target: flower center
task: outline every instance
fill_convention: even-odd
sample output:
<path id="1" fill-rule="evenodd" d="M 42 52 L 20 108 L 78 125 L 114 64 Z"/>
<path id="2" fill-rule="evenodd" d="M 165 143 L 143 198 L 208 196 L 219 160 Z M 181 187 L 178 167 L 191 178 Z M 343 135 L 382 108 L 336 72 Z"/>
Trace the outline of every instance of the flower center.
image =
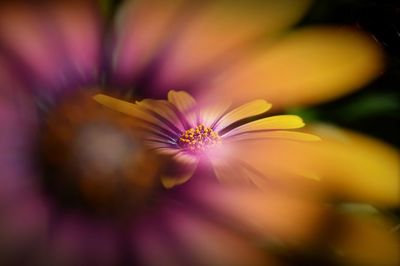
<path id="1" fill-rule="evenodd" d="M 93 101 L 90 93 L 81 92 L 65 99 L 47 116 L 46 123 L 40 136 L 39 149 L 40 156 L 39 161 L 43 176 L 44 189 L 61 204 L 70 207 L 84 208 L 94 213 L 109 214 L 131 214 L 152 202 L 160 186 L 158 180 L 158 172 L 161 166 L 159 158 L 144 146 L 138 133 L 131 129 L 131 125 L 125 120 L 106 110 Z"/>
<path id="2" fill-rule="evenodd" d="M 196 127 L 188 129 L 182 133 L 178 141 L 179 146 L 192 152 L 202 152 L 219 143 L 220 142 L 220 138 L 217 132 L 210 128 L 201 124 Z"/>

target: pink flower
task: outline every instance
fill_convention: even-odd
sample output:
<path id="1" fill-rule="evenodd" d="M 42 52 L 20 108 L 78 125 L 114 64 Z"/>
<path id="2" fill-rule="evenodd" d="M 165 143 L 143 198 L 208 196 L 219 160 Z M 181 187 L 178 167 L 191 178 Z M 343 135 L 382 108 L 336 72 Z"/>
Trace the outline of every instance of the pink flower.
<path id="1" fill-rule="evenodd" d="M 135 129 L 139 124 L 102 108 L 92 100 L 92 95 L 102 92 L 121 99 L 164 98 L 171 88 L 183 88 L 199 100 L 199 111 L 215 100 L 231 98 L 235 106 L 256 99 L 267 99 L 274 104 L 275 112 L 289 106 L 318 103 L 339 97 L 360 88 L 382 72 L 382 52 L 371 38 L 351 28 L 309 26 L 292 31 L 288 31 L 303 15 L 309 5 L 308 0 L 256 1 L 218 1 L 148 0 L 125 1 L 108 22 L 102 15 L 97 1 L 72 1 L 8 1 L 0 4 L 0 264 L 9 265 L 213 265 L 269 265 L 307 259 L 308 248 L 319 246 L 320 230 L 335 225 L 335 236 L 326 231 L 322 240 L 330 246 L 322 251 L 343 250 L 332 255 L 335 259 L 352 264 L 396 262 L 397 242 L 388 229 L 392 225 L 384 219 L 357 220 L 353 214 L 343 217 L 332 202 L 338 198 L 345 202 L 367 202 L 383 208 L 398 206 L 397 152 L 379 142 L 332 127 L 311 127 L 310 133 L 323 137 L 317 148 L 313 143 L 264 138 L 236 141 L 241 135 L 227 137 L 221 128 L 217 130 L 222 154 L 214 153 L 220 149 L 197 148 L 190 136 L 176 134 L 185 141 L 173 151 L 190 158 L 199 158 L 191 152 L 203 149 L 213 158 L 223 158 L 216 171 L 218 179 L 224 174 L 239 182 L 216 184 L 214 173 L 201 166 L 186 183 L 168 190 L 162 188 L 157 174 L 163 163 L 154 152 L 149 152 Z M 267 174 L 268 184 L 258 183 L 258 190 L 244 182 L 243 175 L 255 173 L 232 171 L 231 158 Z M 311 136 L 289 131 L 284 136 Z M 320 177 L 320 183 L 302 177 Z M 293 117 L 294 124 L 301 126 L 301 120 Z M 264 111 L 268 104 L 258 101 Z M 146 106 L 147 99 L 138 105 Z"/>
<path id="2" fill-rule="evenodd" d="M 292 115 L 285 115 L 265 117 L 265 113 L 271 108 L 271 104 L 263 100 L 256 100 L 230 110 L 230 103 L 216 103 L 209 106 L 198 106 L 194 98 L 184 91 L 169 91 L 168 96 L 168 101 L 147 99 L 134 104 L 126 102 L 101 94 L 95 96 L 96 101 L 112 109 L 129 115 L 142 124 L 145 131 L 145 140 L 150 147 L 159 152 L 170 155 L 184 169 L 178 174 L 164 174 L 161 179 L 165 187 L 169 188 L 187 181 L 192 175 L 201 159 L 205 158 L 214 168 L 215 173 L 219 180 L 227 182 L 232 181 L 236 178 L 248 179 L 252 183 L 265 182 L 266 177 L 261 173 L 249 176 L 249 172 L 259 172 L 240 160 L 231 160 L 229 146 L 231 142 L 264 139 L 280 139 L 304 141 L 312 141 L 319 140 L 318 136 L 289 130 L 303 127 L 304 123 L 300 117 Z M 232 168 L 229 172 L 225 171 L 227 164 Z M 264 114 L 264 118 L 259 117 Z"/>

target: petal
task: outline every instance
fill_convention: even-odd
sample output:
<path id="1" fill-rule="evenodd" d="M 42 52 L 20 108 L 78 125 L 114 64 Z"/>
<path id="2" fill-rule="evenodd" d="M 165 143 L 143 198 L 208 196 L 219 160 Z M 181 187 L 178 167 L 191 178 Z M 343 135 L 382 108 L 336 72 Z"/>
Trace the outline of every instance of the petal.
<path id="1" fill-rule="evenodd" d="M 234 142 L 235 141 L 242 141 L 260 139 L 258 140 L 265 139 L 281 139 L 297 141 L 317 141 L 322 140 L 318 136 L 311 134 L 301 132 L 291 131 L 286 131 L 278 130 L 276 131 L 265 131 L 249 132 L 245 132 L 238 134 L 230 136 L 225 136 L 224 138 L 224 142 L 230 141 Z"/>
<path id="2" fill-rule="evenodd" d="M 97 77 L 100 55 L 100 20 L 92 1 L 73 2 L 73 1 L 52 3 L 23 3 L 19 1 L 15 3 L 8 3 L 2 6 L 0 13 L 0 39 L 10 58 L 24 73 L 24 77 L 30 81 L 29 89 L 46 90 L 58 91 L 66 87 L 71 88 L 70 84 L 83 86 Z"/>
<path id="3" fill-rule="evenodd" d="M 102 94 L 98 94 L 93 97 L 93 99 L 102 105 L 115 111 L 120 112 L 129 116 L 130 116 L 139 121 L 144 121 L 148 123 L 142 126 L 150 131 L 155 134 L 160 135 L 166 139 L 172 139 L 175 134 L 171 130 L 171 128 L 164 124 L 159 119 L 136 104 L 132 103 L 112 97 Z"/>
<path id="4" fill-rule="evenodd" d="M 185 11 L 190 13 L 184 19 L 178 32 L 172 38 L 162 62 L 160 76 L 157 82 L 158 88 L 185 87 L 187 83 L 195 81 L 208 72 L 221 67 L 239 54 L 244 49 L 260 38 L 270 37 L 294 24 L 305 12 L 311 2 L 307 0 L 259 1 L 236 1 L 216 0 L 214 1 L 203 1 L 199 4 L 190 2 Z"/>
<path id="5" fill-rule="evenodd" d="M 36 179 L 32 176 L 36 173 L 32 168 L 32 160 L 30 152 L 37 141 L 36 137 L 39 129 L 39 119 L 35 104 L 32 100 L 32 96 L 18 86 L 19 84 L 11 79 L 8 84 L 7 79 L 12 77 L 7 77 L 5 69 L 0 69 L 0 122 L 1 126 L 0 135 L 0 167 L 1 171 L 0 180 L 0 205 L 4 205 L 4 202 L 11 201 L 30 190 L 36 185 Z"/>
<path id="6" fill-rule="evenodd" d="M 98 76 L 101 52 L 101 21 L 98 7 L 91 0 L 87 0 L 83 1 L 58 1 L 51 4 L 49 10 L 52 16 L 52 22 L 57 26 L 62 39 L 62 43 L 65 49 L 65 53 L 71 65 L 71 67 L 85 79 L 96 77 Z"/>
<path id="7" fill-rule="evenodd" d="M 231 103 L 226 101 L 224 101 L 212 104 L 208 104 L 200 109 L 199 114 L 200 119 L 201 119 L 200 123 L 201 123 L 208 127 L 214 127 L 215 123 L 219 120 L 228 109 L 230 107 Z"/>
<path id="8" fill-rule="evenodd" d="M 118 79 L 123 80 L 127 83 L 130 82 L 140 74 L 148 65 L 161 49 L 167 39 L 181 6 L 184 0 L 140 0 L 138 1 L 128 1 L 121 7 L 117 16 L 115 27 L 116 37 L 116 42 L 112 60 L 114 74 Z"/>
<path id="9" fill-rule="evenodd" d="M 359 217 L 348 215 L 341 222 L 342 228 L 336 229 L 334 239 L 330 241 L 330 245 L 340 254 L 339 259 L 341 265 L 395 265 L 399 265 L 400 259 L 399 255 L 400 245 L 398 234 L 392 231 L 393 225 L 381 217 Z"/>
<path id="10" fill-rule="evenodd" d="M 195 157 L 190 155 L 183 152 L 177 152 L 171 160 L 171 161 L 168 165 L 168 169 L 162 174 L 161 181 L 165 188 L 169 189 L 174 187 L 174 186 L 182 184 L 188 181 L 192 176 L 197 167 L 199 161 Z"/>
<path id="11" fill-rule="evenodd" d="M 305 125 L 302 119 L 295 115 L 277 115 L 279 116 L 274 116 L 256 120 L 235 128 L 229 131 L 222 136 L 227 137 L 234 136 L 239 134 L 246 133 L 254 131 L 273 130 L 280 129 L 294 129 L 303 127 Z"/>
<path id="12" fill-rule="evenodd" d="M 105 222 L 105 219 L 95 219 L 87 218 L 80 214 L 69 212 L 62 212 L 57 223 L 52 225 L 51 236 L 46 254 L 41 255 L 49 261 L 51 265 L 80 265 L 83 261 L 90 265 L 113 265 L 118 258 L 118 237 L 115 230 L 110 223 Z M 54 255 L 48 256 L 49 253 Z"/>
<path id="13" fill-rule="evenodd" d="M 173 109 L 172 105 L 168 101 L 162 100 L 158 100 L 147 99 L 140 101 L 136 102 L 137 105 L 144 108 L 148 111 L 150 111 L 155 112 L 158 116 L 162 118 L 162 122 L 164 123 L 178 133 L 180 133 L 184 131 L 183 125 L 182 124 L 179 118 Z"/>
<path id="14" fill-rule="evenodd" d="M 275 169 L 286 169 L 296 173 L 309 173 L 320 178 L 318 184 L 320 193 L 322 192 L 330 199 L 343 201 L 366 202 L 380 206 L 400 206 L 400 197 L 399 152 L 393 148 L 378 141 L 361 135 L 331 126 L 321 125 L 316 125 L 309 128 L 308 132 L 321 137 L 322 141 L 316 142 L 295 142 L 276 139 L 250 140 L 243 142 L 230 142 L 231 149 L 230 154 L 239 153 L 241 159 L 265 175 L 273 178 Z M 301 180 L 289 179 L 280 179 L 289 185 L 298 186 L 302 185 Z"/>
<path id="15" fill-rule="evenodd" d="M 274 107 L 278 107 L 317 103 L 339 97 L 357 89 L 368 83 L 380 73 L 383 65 L 382 52 L 372 38 L 352 29 L 329 27 L 309 27 L 294 32 L 273 45 L 252 52 L 207 82 L 198 89 L 203 93 L 207 91 L 217 97 L 229 95 L 235 101 L 259 98 L 264 98 L 273 103 Z"/>
<path id="16" fill-rule="evenodd" d="M 194 98 L 189 94 L 183 91 L 176 91 L 172 90 L 168 92 L 168 101 L 175 106 L 182 116 L 181 119 L 189 123 L 189 127 L 193 127 L 197 126 L 197 117 L 195 112 L 196 102 Z"/>
<path id="17" fill-rule="evenodd" d="M 271 104 L 263 100 L 254 100 L 238 107 L 234 109 L 225 115 L 215 124 L 214 129 L 215 131 L 219 131 L 225 128 L 234 123 L 243 119 L 248 118 L 267 112 L 272 106 Z"/>
<path id="18" fill-rule="evenodd" d="M 98 94 L 93 97 L 94 100 L 104 106 L 113 110 L 130 116 L 136 119 L 139 119 L 147 121 L 153 124 L 157 124 L 157 120 L 155 117 L 148 113 L 142 110 L 138 105 L 122 100 L 102 94 Z"/>
<path id="19" fill-rule="evenodd" d="M 170 207 L 165 220 L 169 230 L 174 237 L 176 248 L 186 255 L 188 265 L 242 265 L 276 265 L 275 259 L 261 248 L 239 233 L 209 219 L 207 215 L 202 215 L 194 211 L 182 204 Z"/>
<path id="20" fill-rule="evenodd" d="M 28 69 L 28 75 L 35 75 L 47 81 L 54 81 L 53 77 L 57 76 L 56 72 L 59 71 L 61 60 L 61 54 L 57 50 L 48 33 L 42 25 L 43 14 L 35 7 L 28 4 L 17 3 L 13 3 L 2 6 L 0 13 L 0 39 L 3 45 L 8 48 L 10 54 L 16 55 L 17 58 L 20 58 Z"/>
<path id="21" fill-rule="evenodd" d="M 218 217 L 223 217 L 221 220 L 225 222 L 227 227 L 232 227 L 243 231 L 248 234 L 254 239 L 261 241 L 268 247 L 268 244 L 274 245 L 282 243 L 286 247 L 294 245 L 300 245 L 304 247 L 304 244 L 309 243 L 318 236 L 318 232 L 321 228 L 323 216 L 326 210 L 320 203 L 291 194 L 286 191 L 272 187 L 265 191 L 260 190 L 243 186 L 208 186 L 201 187 L 196 191 L 192 192 L 191 195 L 197 203 L 211 213 Z"/>
<path id="22" fill-rule="evenodd" d="M 140 222 L 136 221 L 133 227 L 133 231 L 130 235 L 130 237 L 132 244 L 127 247 L 131 249 L 131 254 L 135 254 L 141 262 L 134 261 L 140 265 L 163 265 L 167 266 L 182 265 L 182 260 L 179 251 L 175 246 L 170 243 L 174 241 L 167 230 L 165 230 L 164 222 L 165 218 L 157 213 L 158 217 L 151 216 L 141 220 Z"/>
<path id="23" fill-rule="evenodd" d="M 164 148 L 168 149 L 177 150 L 176 145 L 174 142 L 168 140 L 163 136 L 156 135 L 152 135 L 148 133 L 150 135 L 143 138 L 144 141 L 149 148 L 156 149 L 164 149 Z M 168 154 L 170 153 L 169 151 Z"/>

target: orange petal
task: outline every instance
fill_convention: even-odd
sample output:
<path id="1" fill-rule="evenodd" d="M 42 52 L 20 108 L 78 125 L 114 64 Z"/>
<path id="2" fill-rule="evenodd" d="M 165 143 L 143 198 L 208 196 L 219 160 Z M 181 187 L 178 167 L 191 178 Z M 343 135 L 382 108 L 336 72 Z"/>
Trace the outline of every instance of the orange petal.
<path id="1" fill-rule="evenodd" d="M 400 193 L 399 154 L 397 150 L 376 140 L 345 130 L 324 125 L 315 125 L 307 131 L 321 137 L 322 141 L 316 142 L 297 142 L 274 139 L 268 139 L 230 143 L 231 149 L 230 154 L 238 153 L 240 158 L 259 171 L 271 177 L 276 169 L 286 169 L 300 173 L 309 173 L 320 178 L 319 190 L 329 197 L 346 201 L 365 202 L 385 206 L 400 206 Z M 288 184 L 297 185 L 302 183 L 293 179 L 283 180 Z"/>
<path id="2" fill-rule="evenodd" d="M 206 84 L 199 90 L 215 94 L 214 97 L 231 96 L 235 101 L 258 98 L 264 98 L 273 103 L 274 107 L 278 107 L 317 103 L 335 98 L 360 88 L 378 75 L 382 70 L 382 52 L 372 38 L 354 30 L 346 28 L 324 27 L 308 27 L 292 33 L 268 48 L 261 48 L 245 57 Z"/>
<path id="3" fill-rule="evenodd" d="M 400 244 L 397 232 L 392 231 L 393 225 L 380 217 L 351 217 L 350 215 L 340 222 L 343 228 L 342 231 L 336 229 L 335 237 L 331 244 L 330 244 L 338 254 L 338 259 L 345 265 L 367 265 L 371 266 L 376 265 L 399 265 L 400 261 L 399 252 L 400 248 Z"/>
<path id="4" fill-rule="evenodd" d="M 322 214 L 326 211 L 320 203 L 293 195 L 277 188 L 270 188 L 266 192 L 244 186 L 206 186 L 193 195 L 210 210 L 222 216 L 227 223 L 238 228 L 242 228 L 247 233 L 251 234 L 258 239 L 262 239 L 267 243 L 276 241 L 285 245 L 303 245 L 318 236 L 318 230 L 320 230 Z"/>
<path id="5" fill-rule="evenodd" d="M 222 65 L 238 55 L 242 50 L 261 38 L 269 37 L 291 26 L 304 14 L 309 5 L 310 1 L 306 0 L 290 0 L 274 1 L 268 0 L 260 1 L 254 0 L 242 1 L 213 0 L 215 1 L 202 1 L 200 5 L 192 4 L 186 8 L 194 12 L 183 21 L 179 34 L 175 35 L 172 41 L 161 66 L 161 72 L 158 82 L 164 87 L 180 86 L 194 80 L 198 79 L 201 74 Z"/>

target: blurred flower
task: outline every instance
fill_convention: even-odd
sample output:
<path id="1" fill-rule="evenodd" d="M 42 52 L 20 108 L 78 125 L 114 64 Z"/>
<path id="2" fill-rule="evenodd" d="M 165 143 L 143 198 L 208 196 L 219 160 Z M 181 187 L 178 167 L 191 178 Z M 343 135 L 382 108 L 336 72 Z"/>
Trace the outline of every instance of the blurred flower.
<path id="1" fill-rule="evenodd" d="M 383 265 L 396 263 L 397 239 L 389 230 L 393 225 L 379 214 L 371 219 L 356 219 L 353 214 L 343 217 L 332 202 L 367 202 L 383 208 L 398 206 L 398 169 L 395 163 L 397 152 L 376 141 L 337 129 L 310 131 L 324 139 L 318 147 L 285 140 L 261 141 L 231 142 L 231 155 L 268 174 L 267 183 L 256 190 L 243 183 L 221 186 L 215 183 L 213 173 L 197 171 L 187 183 L 166 191 L 155 178 L 165 165 L 143 143 L 143 137 L 135 130 L 136 124 L 97 105 L 90 97 L 100 91 L 123 99 L 164 98 L 170 88 L 182 88 L 194 95 L 201 104 L 229 96 L 236 103 L 262 98 L 271 101 L 277 111 L 290 106 L 317 103 L 335 98 L 360 88 L 382 71 L 382 56 L 379 48 L 371 38 L 350 28 L 310 27 L 288 32 L 309 7 L 309 1 L 297 0 L 267 1 L 226 1 L 140 0 L 123 2 L 109 35 L 96 1 L 77 1 L 6 2 L 0 4 L 0 168 L 0 263 L 7 265 L 197 265 L 267 265 L 284 263 L 325 264 L 329 262 Z M 221 171 L 240 177 L 254 172 L 235 172 L 228 164 Z M 320 182 L 299 178 L 299 174 L 320 177 Z M 277 168 L 297 171 L 290 173 L 270 170 Z"/>
<path id="2" fill-rule="evenodd" d="M 184 91 L 169 91 L 168 96 L 168 101 L 147 99 L 134 104 L 120 100 L 101 94 L 95 96 L 95 100 L 105 106 L 131 116 L 136 120 L 144 122 L 143 126 L 147 133 L 145 139 L 149 146 L 155 150 L 172 156 L 185 170 L 177 175 L 162 175 L 162 181 L 165 187 L 169 188 L 187 181 L 192 175 L 201 159 L 205 157 L 213 165 L 217 177 L 222 181 L 229 181 L 233 176 L 218 170 L 222 169 L 219 164 L 233 165 L 237 164 L 238 168 L 232 166 L 233 170 L 240 172 L 239 178 L 248 178 L 244 171 L 258 171 L 237 160 L 229 161 L 227 146 L 230 141 L 245 141 L 251 139 L 281 139 L 307 141 L 320 140 L 317 136 L 299 132 L 287 131 L 293 129 L 304 127 L 304 123 L 300 117 L 292 115 L 284 115 L 260 118 L 256 117 L 264 114 L 271 108 L 271 104 L 263 100 L 255 100 L 229 111 L 230 103 L 217 103 L 210 106 L 199 107 L 194 98 Z M 261 172 L 259 178 L 248 180 L 253 183 L 257 183 L 257 179 L 264 179 Z"/>

